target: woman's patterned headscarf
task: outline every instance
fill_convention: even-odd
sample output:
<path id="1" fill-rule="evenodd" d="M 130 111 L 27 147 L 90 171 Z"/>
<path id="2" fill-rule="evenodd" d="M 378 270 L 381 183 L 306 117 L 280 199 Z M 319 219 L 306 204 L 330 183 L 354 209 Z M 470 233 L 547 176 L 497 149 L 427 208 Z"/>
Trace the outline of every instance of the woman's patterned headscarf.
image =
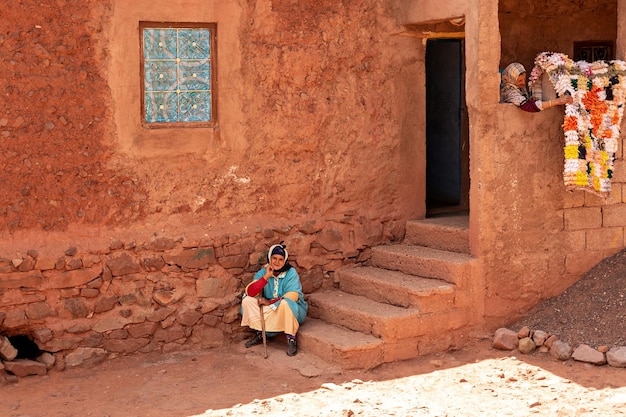
<path id="1" fill-rule="evenodd" d="M 530 95 L 526 88 L 521 88 L 516 85 L 517 78 L 526 72 L 524 66 L 519 63 L 515 62 L 508 65 L 504 70 L 502 74 L 502 82 L 500 94 L 500 101 L 503 103 L 512 103 L 520 107 L 525 102 L 530 99 Z"/>
<path id="2" fill-rule="evenodd" d="M 502 80 L 503 84 L 511 84 L 515 85 L 518 77 L 522 74 L 526 73 L 524 66 L 519 63 L 515 62 L 508 65 L 504 70 L 502 74 Z"/>

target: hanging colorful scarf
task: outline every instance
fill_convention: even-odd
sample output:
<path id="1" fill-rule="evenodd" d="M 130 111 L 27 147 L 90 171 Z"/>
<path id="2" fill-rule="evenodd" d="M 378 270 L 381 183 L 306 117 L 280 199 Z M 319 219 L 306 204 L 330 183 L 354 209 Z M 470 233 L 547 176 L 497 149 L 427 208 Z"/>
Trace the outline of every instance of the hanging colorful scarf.
<path id="1" fill-rule="evenodd" d="M 546 73 L 559 96 L 569 92 L 574 102 L 566 105 L 563 127 L 565 138 L 564 155 L 565 159 L 564 174 L 564 182 L 567 190 L 586 190 L 605 197 L 610 194 L 615 154 L 618 148 L 620 129 L 626 95 L 626 62 L 617 60 L 607 62 L 597 61 L 590 63 L 583 61 L 574 62 L 562 53 L 544 52 L 537 55 L 529 81 L 532 86 L 541 82 L 541 76 Z"/>

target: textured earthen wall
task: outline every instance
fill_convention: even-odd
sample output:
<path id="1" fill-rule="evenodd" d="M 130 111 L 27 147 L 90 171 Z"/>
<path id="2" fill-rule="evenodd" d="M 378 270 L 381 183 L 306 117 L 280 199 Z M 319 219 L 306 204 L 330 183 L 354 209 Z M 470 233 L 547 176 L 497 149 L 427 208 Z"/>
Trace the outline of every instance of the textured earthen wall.
<path id="1" fill-rule="evenodd" d="M 500 30 L 502 38 L 502 58 L 500 64 L 501 68 L 515 61 L 522 63 L 529 72 L 532 68 L 534 59 L 538 53 L 547 51 L 564 53 L 573 58 L 574 48 L 574 42 L 583 41 L 597 41 L 616 40 L 617 30 L 617 0 L 611 1 L 598 0 L 586 1 L 572 1 L 544 0 L 531 2 L 515 0 L 500 0 L 499 19 Z M 624 56 L 616 58 L 623 60 Z"/>
<path id="2" fill-rule="evenodd" d="M 0 78 L 5 84 L 1 98 L 0 131 L 3 142 L 0 178 L 6 191 L 0 197 L 0 325 L 4 334 L 26 334 L 61 358 L 69 352 L 84 348 L 110 351 L 163 350 L 238 338 L 237 303 L 243 286 L 257 268 L 259 255 L 271 244 L 284 239 L 309 292 L 333 282 L 333 271 L 347 263 L 368 262 L 370 246 L 402 238 L 406 218 L 424 216 L 422 120 L 418 108 L 419 41 L 390 36 L 401 29 L 386 6 L 372 0 L 351 2 L 235 1 L 58 1 L 45 4 L 27 0 L 6 5 L 0 25 L 3 50 Z M 140 126 L 139 21 L 214 22 L 218 24 L 218 127 L 214 129 L 145 129 Z M 209 266 L 190 258 L 194 253 L 211 254 Z"/>
<path id="3" fill-rule="evenodd" d="M 434 2 L 423 5 L 412 2 L 403 2 L 411 24 L 432 22 L 460 15 L 465 15 L 466 79 L 467 103 L 470 121 L 470 237 L 472 252 L 480 260 L 480 272 L 476 274 L 474 284 L 477 297 L 484 300 L 482 320 L 488 329 L 514 322 L 540 301 L 561 292 L 602 259 L 624 248 L 625 207 L 623 195 L 624 163 L 622 150 L 618 151 L 611 199 L 605 201 L 586 192 L 566 192 L 562 182 L 563 156 L 562 109 L 530 115 L 510 105 L 499 104 L 499 76 L 497 70 L 503 63 L 518 59 L 529 67 L 537 52 L 567 48 L 564 52 L 573 53 L 573 41 L 595 39 L 615 39 L 618 53 L 624 49 L 615 33 L 624 19 L 616 14 L 617 3 L 548 1 L 544 2 L 482 1 L 470 3 L 459 1 L 440 7 Z"/>
<path id="4" fill-rule="evenodd" d="M 3 51 L 0 78 L 2 85 L 0 124 L 3 151 L 0 156 L 3 169 L 0 175 L 4 191 L 0 196 L 0 228 L 4 239 L 10 234 L 24 229 L 53 230 L 64 230 L 70 225 L 109 225 L 124 224 L 144 218 L 145 212 L 141 202 L 146 199 L 146 191 L 126 173 L 109 169 L 111 138 L 103 134 L 111 114 L 108 85 L 103 69 L 105 51 L 98 47 L 97 39 L 106 27 L 111 6 L 104 2 L 84 2 L 72 5 L 72 13 L 67 13 L 65 1 L 40 4 L 34 1 L 14 2 L 3 5 L 0 39 Z"/>
<path id="5" fill-rule="evenodd" d="M 479 159 L 479 172 L 471 178 L 474 184 L 473 195 L 481 201 L 479 213 L 472 209 L 480 229 L 478 239 L 485 280 L 485 321 L 487 329 L 518 320 L 535 304 L 564 290 L 602 259 L 614 254 L 625 247 L 624 234 L 626 209 L 623 191 L 626 174 L 622 147 L 617 151 L 611 197 L 606 200 L 584 191 L 567 192 L 563 184 L 563 107 L 533 114 L 523 112 L 509 104 L 496 104 L 492 107 L 490 102 L 483 102 L 480 127 L 484 135 L 473 143 L 474 160 Z M 519 58 L 529 69 L 536 53 L 545 50 L 562 50 L 566 53 L 573 53 L 573 41 L 593 39 L 615 39 L 619 50 L 620 42 L 616 35 L 616 23 L 624 18 L 616 15 L 617 3 L 548 1 L 531 4 L 513 1 L 500 1 L 499 20 L 502 39 L 502 54 L 493 58 L 493 52 L 481 55 L 488 62 L 503 64 Z"/>
<path id="6" fill-rule="evenodd" d="M 606 201 L 585 191 L 567 192 L 562 182 L 563 158 L 562 110 L 553 109 L 535 114 L 522 112 L 511 104 L 499 104 L 493 126 L 500 134 L 494 136 L 485 143 L 491 150 L 491 161 L 483 164 L 485 184 L 494 198 L 486 201 L 483 212 L 488 214 L 489 221 L 484 223 L 481 232 L 484 249 L 483 256 L 487 287 L 485 302 L 486 322 L 495 324 L 517 319 L 540 300 L 559 294 L 600 261 L 625 247 L 624 233 L 626 208 L 623 191 L 626 175 L 622 149 L 616 156 L 616 174 L 613 180 L 611 198 Z"/>
<path id="7" fill-rule="evenodd" d="M 206 228 L 244 222 L 253 217 L 277 219 L 334 216 L 358 208 L 364 216 L 400 218 L 424 213 L 417 174 L 424 171 L 414 122 L 405 119 L 406 101 L 418 94 L 410 75 L 412 69 L 419 70 L 415 41 L 390 36 L 400 29 L 384 7 L 373 1 L 359 1 L 347 5 L 328 2 L 301 5 L 276 0 L 252 2 L 243 9 L 239 2 L 187 1 L 182 8 L 165 1 L 109 2 L 83 2 L 71 18 L 65 11 L 66 2 L 58 2 L 38 8 L 36 2 L 23 2 L 6 7 L 2 40 L 5 50 L 2 69 L 7 92 L 3 97 L 2 132 L 5 144 L 3 182 L 8 192 L 2 196 L 0 229 L 15 236 L 33 229 L 66 231 L 103 226 L 109 231 L 118 227 L 176 231 L 180 224 Z M 138 22 L 142 20 L 158 20 L 218 22 L 218 57 L 219 127 L 213 132 L 199 135 L 206 143 L 197 147 L 197 129 L 149 130 L 138 130 L 139 60 Z M 417 190 L 416 197 L 404 198 L 406 190 Z"/>

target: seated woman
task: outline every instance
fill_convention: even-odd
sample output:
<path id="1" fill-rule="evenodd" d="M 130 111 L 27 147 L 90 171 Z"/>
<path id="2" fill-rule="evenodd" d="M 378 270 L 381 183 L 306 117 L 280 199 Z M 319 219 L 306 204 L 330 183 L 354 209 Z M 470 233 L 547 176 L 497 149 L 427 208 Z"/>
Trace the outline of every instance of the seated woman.
<path id="1" fill-rule="evenodd" d="M 263 342 L 261 318 L 261 309 L 263 316 L 268 337 L 274 336 L 281 332 L 285 333 L 287 340 L 287 355 L 292 356 L 297 354 L 296 334 L 308 311 L 308 305 L 305 301 L 299 276 L 296 270 L 287 262 L 288 254 L 284 246 L 279 244 L 270 247 L 267 257 L 269 263 L 256 273 L 251 283 L 246 286 L 241 306 L 242 320 L 241 325 L 256 330 L 255 336 L 244 344 L 248 348 Z"/>
<path id="2" fill-rule="evenodd" d="M 508 65 L 504 70 L 502 74 L 502 82 L 500 92 L 500 102 L 505 103 L 512 103 L 518 106 L 522 110 L 530 112 L 538 112 L 554 106 L 572 103 L 572 98 L 569 94 L 552 100 L 544 101 L 531 97 L 526 87 L 526 70 L 522 64 L 516 62 Z"/>

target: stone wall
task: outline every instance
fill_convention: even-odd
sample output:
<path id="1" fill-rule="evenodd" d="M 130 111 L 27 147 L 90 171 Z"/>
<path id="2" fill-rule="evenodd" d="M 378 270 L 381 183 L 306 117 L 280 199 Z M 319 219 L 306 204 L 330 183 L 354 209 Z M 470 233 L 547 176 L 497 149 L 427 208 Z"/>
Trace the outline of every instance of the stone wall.
<path id="1" fill-rule="evenodd" d="M 370 219 L 364 223 L 355 222 L 348 216 L 344 222 L 307 223 L 266 229 L 258 228 L 246 234 L 234 234 L 190 240 L 159 237 L 148 242 L 116 241 L 98 251 L 83 251 L 77 247 L 60 248 L 59 256 L 41 256 L 32 249 L 23 258 L 0 259 L 0 325 L 4 336 L 27 336 L 42 350 L 56 355 L 56 367 L 75 366 L 94 359 L 92 354 L 160 351 L 165 353 L 183 349 L 213 347 L 243 339 L 246 329 L 240 326 L 239 304 L 243 288 L 266 260 L 266 252 L 271 244 L 284 241 L 292 254 L 288 260 L 300 273 L 305 295 L 323 287 L 333 286 L 333 271 L 349 263 L 368 263 L 370 246 L 378 244 L 384 239 L 398 239 L 402 233 L 402 224 L 387 220 Z M 343 242 L 354 242 L 352 249 Z"/>

